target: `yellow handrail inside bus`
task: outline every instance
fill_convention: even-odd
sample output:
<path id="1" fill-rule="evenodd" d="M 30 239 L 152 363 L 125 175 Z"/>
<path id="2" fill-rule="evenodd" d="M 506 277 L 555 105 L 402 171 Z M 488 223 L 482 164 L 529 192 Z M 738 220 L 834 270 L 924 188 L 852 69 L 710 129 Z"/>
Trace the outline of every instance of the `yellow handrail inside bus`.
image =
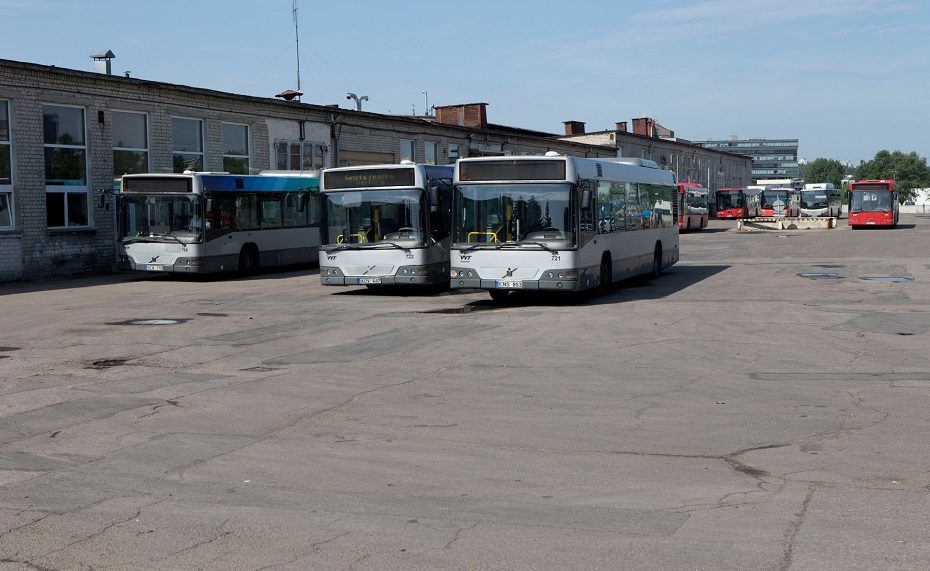
<path id="1" fill-rule="evenodd" d="M 366 235 L 362 233 L 352 233 L 348 235 L 351 237 L 358 237 L 358 243 L 362 243 L 366 242 Z M 337 244 L 342 244 L 345 240 L 345 235 L 340 233 L 337 237 Z"/>
<path id="2" fill-rule="evenodd" d="M 467 235 L 467 242 L 473 242 L 472 238 L 479 236 L 485 236 L 488 238 L 487 242 L 497 242 L 499 241 L 496 233 L 491 231 L 477 231 L 473 232 L 469 232 Z"/>

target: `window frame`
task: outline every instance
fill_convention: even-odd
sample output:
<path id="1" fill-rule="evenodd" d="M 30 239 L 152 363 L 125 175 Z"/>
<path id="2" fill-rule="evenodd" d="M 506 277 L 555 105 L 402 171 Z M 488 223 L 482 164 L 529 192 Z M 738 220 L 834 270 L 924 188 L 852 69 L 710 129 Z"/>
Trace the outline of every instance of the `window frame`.
<path id="1" fill-rule="evenodd" d="M 252 146 L 250 141 L 251 131 L 250 127 L 247 123 L 225 122 L 221 122 L 220 128 L 221 134 L 221 141 L 223 148 L 223 170 L 231 172 L 233 174 L 242 174 L 246 175 L 250 174 L 251 166 L 251 150 Z M 244 141 L 246 154 L 242 155 L 228 153 L 228 147 L 225 136 L 225 129 L 227 126 L 234 127 L 240 127 L 244 128 Z M 238 173 L 234 173 L 226 167 L 226 159 L 244 160 L 245 164 L 245 172 Z"/>
<path id="2" fill-rule="evenodd" d="M 194 117 L 180 116 L 170 115 L 171 125 L 171 131 L 172 163 L 174 162 L 174 158 L 178 156 L 195 155 L 199 155 L 200 158 L 201 172 L 206 172 L 206 148 L 204 119 Z M 176 150 L 175 131 L 174 120 L 193 121 L 198 123 L 200 127 L 200 152 L 184 151 Z M 172 172 L 178 172 L 173 167 Z"/>
<path id="3" fill-rule="evenodd" d="M 326 144 L 321 142 L 301 141 L 286 139 L 276 139 L 273 144 L 274 154 L 274 163 L 276 170 L 292 170 L 299 171 L 320 170 L 326 166 Z M 297 168 L 294 168 L 293 160 L 297 161 Z M 282 144 L 285 148 L 282 156 Z M 297 151 L 294 155 L 295 146 Z"/>
<path id="4" fill-rule="evenodd" d="M 400 147 L 398 156 L 400 162 L 407 160 L 414 162 L 416 162 L 415 155 L 416 157 L 416 141 L 412 139 L 399 139 L 399 147 Z M 410 152 L 409 156 L 405 156 L 406 147 L 409 147 Z"/>
<path id="5" fill-rule="evenodd" d="M 4 217 L 0 216 L 0 232 L 12 230 L 16 228 L 15 219 L 14 201 L 13 190 L 13 180 L 14 172 L 12 136 L 11 103 L 8 99 L 0 99 L 0 103 L 5 104 L 5 120 L 7 127 L 6 138 L 0 138 L 0 153 L 6 153 L 9 170 L 9 181 L 5 183 L 3 178 L 0 178 L 0 198 L 5 198 L 5 207 L 8 213 L 9 220 L 9 224 L 5 223 Z"/>
<path id="6" fill-rule="evenodd" d="M 424 144 L 424 164 L 436 165 L 439 164 L 439 142 L 425 141 Z M 431 159 L 429 150 L 432 149 L 432 161 Z"/>
<path id="7" fill-rule="evenodd" d="M 150 126 L 149 116 L 148 112 L 122 109 L 113 109 L 111 112 L 111 139 L 114 156 L 114 178 L 120 177 L 124 174 L 131 174 L 129 173 L 118 173 L 115 171 L 116 165 L 116 151 L 140 152 L 145 154 L 145 168 L 142 172 L 151 172 L 151 153 L 149 147 L 151 145 Z M 142 115 L 144 120 L 144 134 L 146 147 L 142 148 L 126 147 L 118 147 L 112 139 L 112 126 L 115 122 L 115 118 L 116 114 L 125 114 Z"/>
<path id="8" fill-rule="evenodd" d="M 45 162 L 45 149 L 71 149 L 83 151 L 83 185 L 50 185 L 45 177 L 46 197 L 46 227 L 51 230 L 74 229 L 92 229 L 93 211 L 91 207 L 88 177 L 90 172 L 88 142 L 87 108 L 83 106 L 57 103 L 53 102 L 40 102 L 44 131 L 44 118 L 46 109 L 50 107 L 59 108 L 77 109 L 81 111 L 82 145 L 66 145 L 45 142 L 43 133 L 43 162 Z M 62 215 L 63 225 L 51 225 L 48 218 L 49 195 L 62 195 Z M 85 224 L 70 224 L 71 212 L 70 205 L 72 197 L 83 197 L 83 206 L 86 219 Z M 43 177 L 47 175 L 47 163 L 44 167 Z"/>

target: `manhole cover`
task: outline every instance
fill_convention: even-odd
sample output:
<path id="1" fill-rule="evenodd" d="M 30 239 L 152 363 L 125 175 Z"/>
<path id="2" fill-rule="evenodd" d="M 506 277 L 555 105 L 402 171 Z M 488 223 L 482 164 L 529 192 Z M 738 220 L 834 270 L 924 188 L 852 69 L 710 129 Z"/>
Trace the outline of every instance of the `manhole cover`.
<path id="1" fill-rule="evenodd" d="M 181 324 L 190 320 L 188 319 L 174 319 L 155 318 L 151 319 L 134 319 L 118 322 L 107 323 L 110 325 L 132 325 L 151 326 L 174 325 Z"/>
<path id="2" fill-rule="evenodd" d="M 900 283 L 905 282 L 912 281 L 912 278 L 900 276 L 869 276 L 867 277 L 862 277 L 861 280 L 893 283 Z"/>
<path id="3" fill-rule="evenodd" d="M 799 273 L 798 275 L 804 278 L 817 280 L 821 280 L 842 279 L 837 273 L 825 272 L 809 272 L 805 273 Z"/>

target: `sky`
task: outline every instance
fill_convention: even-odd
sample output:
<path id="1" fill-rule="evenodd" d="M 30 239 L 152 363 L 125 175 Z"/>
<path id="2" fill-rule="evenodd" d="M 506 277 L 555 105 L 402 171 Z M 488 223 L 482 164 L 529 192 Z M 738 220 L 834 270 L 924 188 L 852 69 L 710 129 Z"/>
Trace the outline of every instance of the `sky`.
<path id="1" fill-rule="evenodd" d="M 564 120 L 584 121 L 588 132 L 611 129 L 616 122 L 649 116 L 687 140 L 739 138 L 797 138 L 802 159 L 828 158 L 857 164 L 884 149 L 930 155 L 930 2 L 923 0 L 507 0 L 430 1 L 298 0 L 296 29 L 292 0 L 0 0 L 4 23 L 0 41 L 0 58 L 92 72 L 91 53 L 114 51 L 113 74 L 268 98 L 298 85 L 298 63 L 302 102 L 355 108 L 345 94 L 367 95 L 363 110 L 388 114 L 423 114 L 426 106 L 486 102 L 490 123 L 562 134 Z"/>

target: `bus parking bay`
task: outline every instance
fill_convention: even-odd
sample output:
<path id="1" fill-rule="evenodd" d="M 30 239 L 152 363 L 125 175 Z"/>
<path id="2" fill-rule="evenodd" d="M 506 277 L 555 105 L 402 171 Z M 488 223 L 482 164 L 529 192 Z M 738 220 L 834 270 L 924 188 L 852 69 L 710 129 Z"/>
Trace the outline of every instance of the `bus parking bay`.
<path id="1" fill-rule="evenodd" d="M 233 279 L 131 274 L 43 283 L 2 284 L 0 451 L 0 557 L 10 567 L 222 568 L 226 569 L 595 568 L 926 568 L 930 559 L 925 536 L 930 518 L 927 401 L 930 396 L 930 310 L 930 218 L 901 213 L 898 228 L 850 231 L 844 217 L 835 230 L 737 233 L 734 221 L 714 220 L 702 231 L 681 235 L 681 260 L 659 278 L 621 283 L 606 295 L 579 299 L 528 297 L 504 306 L 473 290 L 425 294 L 322 287 L 317 270 L 303 268 Z"/>

